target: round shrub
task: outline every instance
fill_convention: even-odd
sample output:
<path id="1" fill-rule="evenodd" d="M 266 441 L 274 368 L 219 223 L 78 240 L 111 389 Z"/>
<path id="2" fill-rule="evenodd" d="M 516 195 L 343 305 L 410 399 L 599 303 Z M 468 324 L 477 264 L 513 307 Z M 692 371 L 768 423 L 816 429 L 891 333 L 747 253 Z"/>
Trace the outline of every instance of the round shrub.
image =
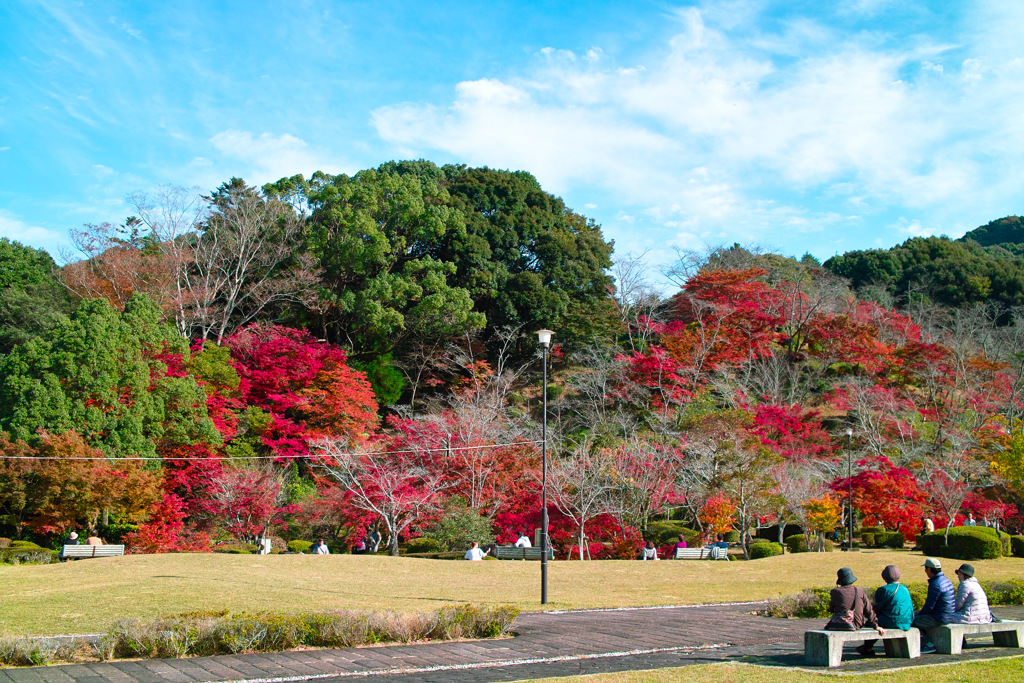
<path id="1" fill-rule="evenodd" d="M 405 548 L 405 553 L 432 553 L 444 551 L 445 549 L 439 541 L 433 538 L 427 537 L 418 537 L 409 541 Z"/>
<path id="2" fill-rule="evenodd" d="M 899 549 L 904 547 L 905 543 L 905 537 L 903 533 L 898 531 L 889 534 L 884 544 L 887 548 Z"/>
<path id="3" fill-rule="evenodd" d="M 556 400 L 562 396 L 564 392 L 564 387 L 560 385 L 553 383 L 549 383 L 547 387 L 548 400 L 552 401 Z"/>
<path id="4" fill-rule="evenodd" d="M 1011 546 L 1013 557 L 1024 557 L 1024 536 L 1013 536 L 1011 539 Z"/>
<path id="5" fill-rule="evenodd" d="M 751 560 L 783 555 L 783 546 L 775 542 L 758 542 L 748 546 L 748 553 Z"/>
<path id="6" fill-rule="evenodd" d="M 938 530 L 934 532 L 920 535 L 918 539 L 918 544 L 926 554 L 941 557 L 966 560 L 995 559 L 1002 555 L 1002 542 L 994 530 L 981 527 L 952 527 L 949 532 L 949 544 L 945 544 L 945 530 Z"/>
<path id="7" fill-rule="evenodd" d="M 789 552 L 791 553 L 808 552 L 807 544 L 805 536 L 802 534 L 796 534 L 785 538 L 785 544 Z"/>
<path id="8" fill-rule="evenodd" d="M 287 543 L 288 550 L 294 553 L 307 553 L 313 545 L 311 541 L 301 540 L 292 540 Z"/>
<path id="9" fill-rule="evenodd" d="M 731 543 L 736 543 L 740 541 L 740 532 L 737 530 L 733 530 L 724 534 L 724 541 Z"/>
<path id="10" fill-rule="evenodd" d="M 876 532 L 861 532 L 861 539 L 863 544 L 868 547 L 875 547 Z"/>
<path id="11" fill-rule="evenodd" d="M 214 548 L 214 553 L 237 554 L 255 554 L 259 548 L 255 544 L 239 543 L 235 543 L 233 544 L 225 544 L 219 545 Z"/>

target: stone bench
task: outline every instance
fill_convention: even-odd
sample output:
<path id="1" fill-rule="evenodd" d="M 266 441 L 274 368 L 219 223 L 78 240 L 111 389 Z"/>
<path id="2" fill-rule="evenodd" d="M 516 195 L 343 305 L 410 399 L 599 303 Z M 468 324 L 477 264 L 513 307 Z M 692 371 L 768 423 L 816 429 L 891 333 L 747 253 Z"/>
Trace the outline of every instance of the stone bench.
<path id="1" fill-rule="evenodd" d="M 708 559 L 728 559 L 728 550 L 725 548 L 711 547 L 700 547 L 696 548 L 676 548 L 674 557 L 678 560 L 685 559 L 693 559 L 697 560 Z"/>
<path id="2" fill-rule="evenodd" d="M 1012 647 L 1019 648 L 1024 647 L 1024 621 L 1003 621 L 984 624 L 947 624 L 929 629 L 929 634 L 939 654 L 961 654 L 965 635 L 988 634 L 992 635 L 995 647 Z"/>
<path id="3" fill-rule="evenodd" d="M 897 658 L 920 658 L 920 632 L 913 628 L 907 631 L 887 628 L 884 636 L 873 629 L 864 629 L 850 631 L 811 630 L 804 633 L 805 661 L 808 665 L 817 666 L 838 667 L 841 662 L 844 643 L 861 642 L 868 640 L 883 640 L 886 656 Z"/>

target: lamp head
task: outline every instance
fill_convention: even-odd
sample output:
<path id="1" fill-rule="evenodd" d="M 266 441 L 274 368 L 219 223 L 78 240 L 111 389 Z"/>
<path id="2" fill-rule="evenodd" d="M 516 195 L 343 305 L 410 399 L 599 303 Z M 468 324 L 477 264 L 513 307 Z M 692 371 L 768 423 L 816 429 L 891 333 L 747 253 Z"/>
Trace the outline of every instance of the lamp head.
<path id="1" fill-rule="evenodd" d="M 539 344 L 543 347 L 547 348 L 550 344 L 551 338 L 553 334 L 553 331 L 545 329 L 542 329 L 536 333 L 538 337 Z"/>
<path id="2" fill-rule="evenodd" d="M 846 436 L 848 437 L 852 437 L 852 434 L 853 432 L 852 428 L 847 428 L 845 431 Z"/>

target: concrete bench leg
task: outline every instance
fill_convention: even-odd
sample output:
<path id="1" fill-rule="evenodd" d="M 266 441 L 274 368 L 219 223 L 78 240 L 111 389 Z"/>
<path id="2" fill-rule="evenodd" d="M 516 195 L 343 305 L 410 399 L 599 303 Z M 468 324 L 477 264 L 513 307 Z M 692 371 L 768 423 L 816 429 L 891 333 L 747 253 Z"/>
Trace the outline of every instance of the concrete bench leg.
<path id="1" fill-rule="evenodd" d="M 812 666 L 826 666 L 830 668 L 838 667 L 841 663 L 842 658 L 843 642 L 838 639 L 831 639 L 825 634 L 805 632 L 804 636 L 805 656 L 805 663 Z"/>
<path id="2" fill-rule="evenodd" d="M 1012 631 L 1001 631 L 992 633 L 995 646 L 1002 647 L 1013 647 L 1018 648 L 1022 647 L 1022 642 L 1024 642 L 1024 629 L 1019 628 Z"/>
<path id="3" fill-rule="evenodd" d="M 936 648 L 937 653 L 943 654 L 960 655 L 962 651 L 964 637 L 962 633 L 955 633 L 948 629 L 940 628 L 930 629 L 929 635 Z"/>
<path id="4" fill-rule="evenodd" d="M 885 651 L 887 657 L 894 658 L 920 658 L 920 633 L 914 629 L 910 629 L 905 638 L 895 638 L 882 640 Z"/>

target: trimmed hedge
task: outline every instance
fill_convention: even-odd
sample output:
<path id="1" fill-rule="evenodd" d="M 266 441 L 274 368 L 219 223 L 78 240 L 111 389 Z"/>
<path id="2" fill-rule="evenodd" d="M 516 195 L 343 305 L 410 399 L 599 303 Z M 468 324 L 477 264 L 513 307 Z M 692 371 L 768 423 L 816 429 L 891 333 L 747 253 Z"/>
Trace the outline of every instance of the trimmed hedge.
<path id="1" fill-rule="evenodd" d="M 294 553 L 307 553 L 313 545 L 312 541 L 300 540 L 292 540 L 287 543 L 288 550 Z"/>
<path id="2" fill-rule="evenodd" d="M 436 553 L 445 551 L 445 549 L 439 541 L 433 538 L 427 537 L 418 537 L 409 541 L 404 550 L 404 554 Z"/>
<path id="3" fill-rule="evenodd" d="M 863 544 L 868 547 L 875 547 L 876 532 L 862 532 L 860 537 Z"/>
<path id="4" fill-rule="evenodd" d="M 952 527 L 949 532 L 949 545 L 945 544 L 945 530 L 939 530 L 918 536 L 918 545 L 925 554 L 934 556 L 965 560 L 994 559 L 999 558 L 1003 553 L 1003 542 L 993 529 L 982 527 Z"/>
<path id="5" fill-rule="evenodd" d="M 1011 547 L 1013 556 L 1018 557 L 1024 557 L 1024 536 L 1013 536 L 1011 539 Z"/>
<path id="6" fill-rule="evenodd" d="M 259 548 L 255 544 L 239 543 L 235 543 L 233 544 L 225 544 L 219 545 L 214 548 L 214 553 L 237 554 L 256 554 Z"/>
<path id="7" fill-rule="evenodd" d="M 730 543 L 738 543 L 740 540 L 740 532 L 736 530 L 731 531 L 727 532 L 723 535 L 723 540 Z"/>
<path id="8" fill-rule="evenodd" d="M 762 541 L 751 544 L 748 548 L 748 553 L 751 560 L 759 559 L 781 555 L 783 554 L 783 546 L 779 543 L 767 541 Z"/>
<path id="9" fill-rule="evenodd" d="M 784 540 L 786 547 L 790 553 L 794 553 L 807 552 L 808 548 L 805 536 L 802 534 L 796 534 L 786 537 Z"/>
<path id="10" fill-rule="evenodd" d="M 0 563 L 17 564 L 47 564 L 57 560 L 57 552 L 28 541 L 13 541 L 9 546 L 0 548 Z"/>

